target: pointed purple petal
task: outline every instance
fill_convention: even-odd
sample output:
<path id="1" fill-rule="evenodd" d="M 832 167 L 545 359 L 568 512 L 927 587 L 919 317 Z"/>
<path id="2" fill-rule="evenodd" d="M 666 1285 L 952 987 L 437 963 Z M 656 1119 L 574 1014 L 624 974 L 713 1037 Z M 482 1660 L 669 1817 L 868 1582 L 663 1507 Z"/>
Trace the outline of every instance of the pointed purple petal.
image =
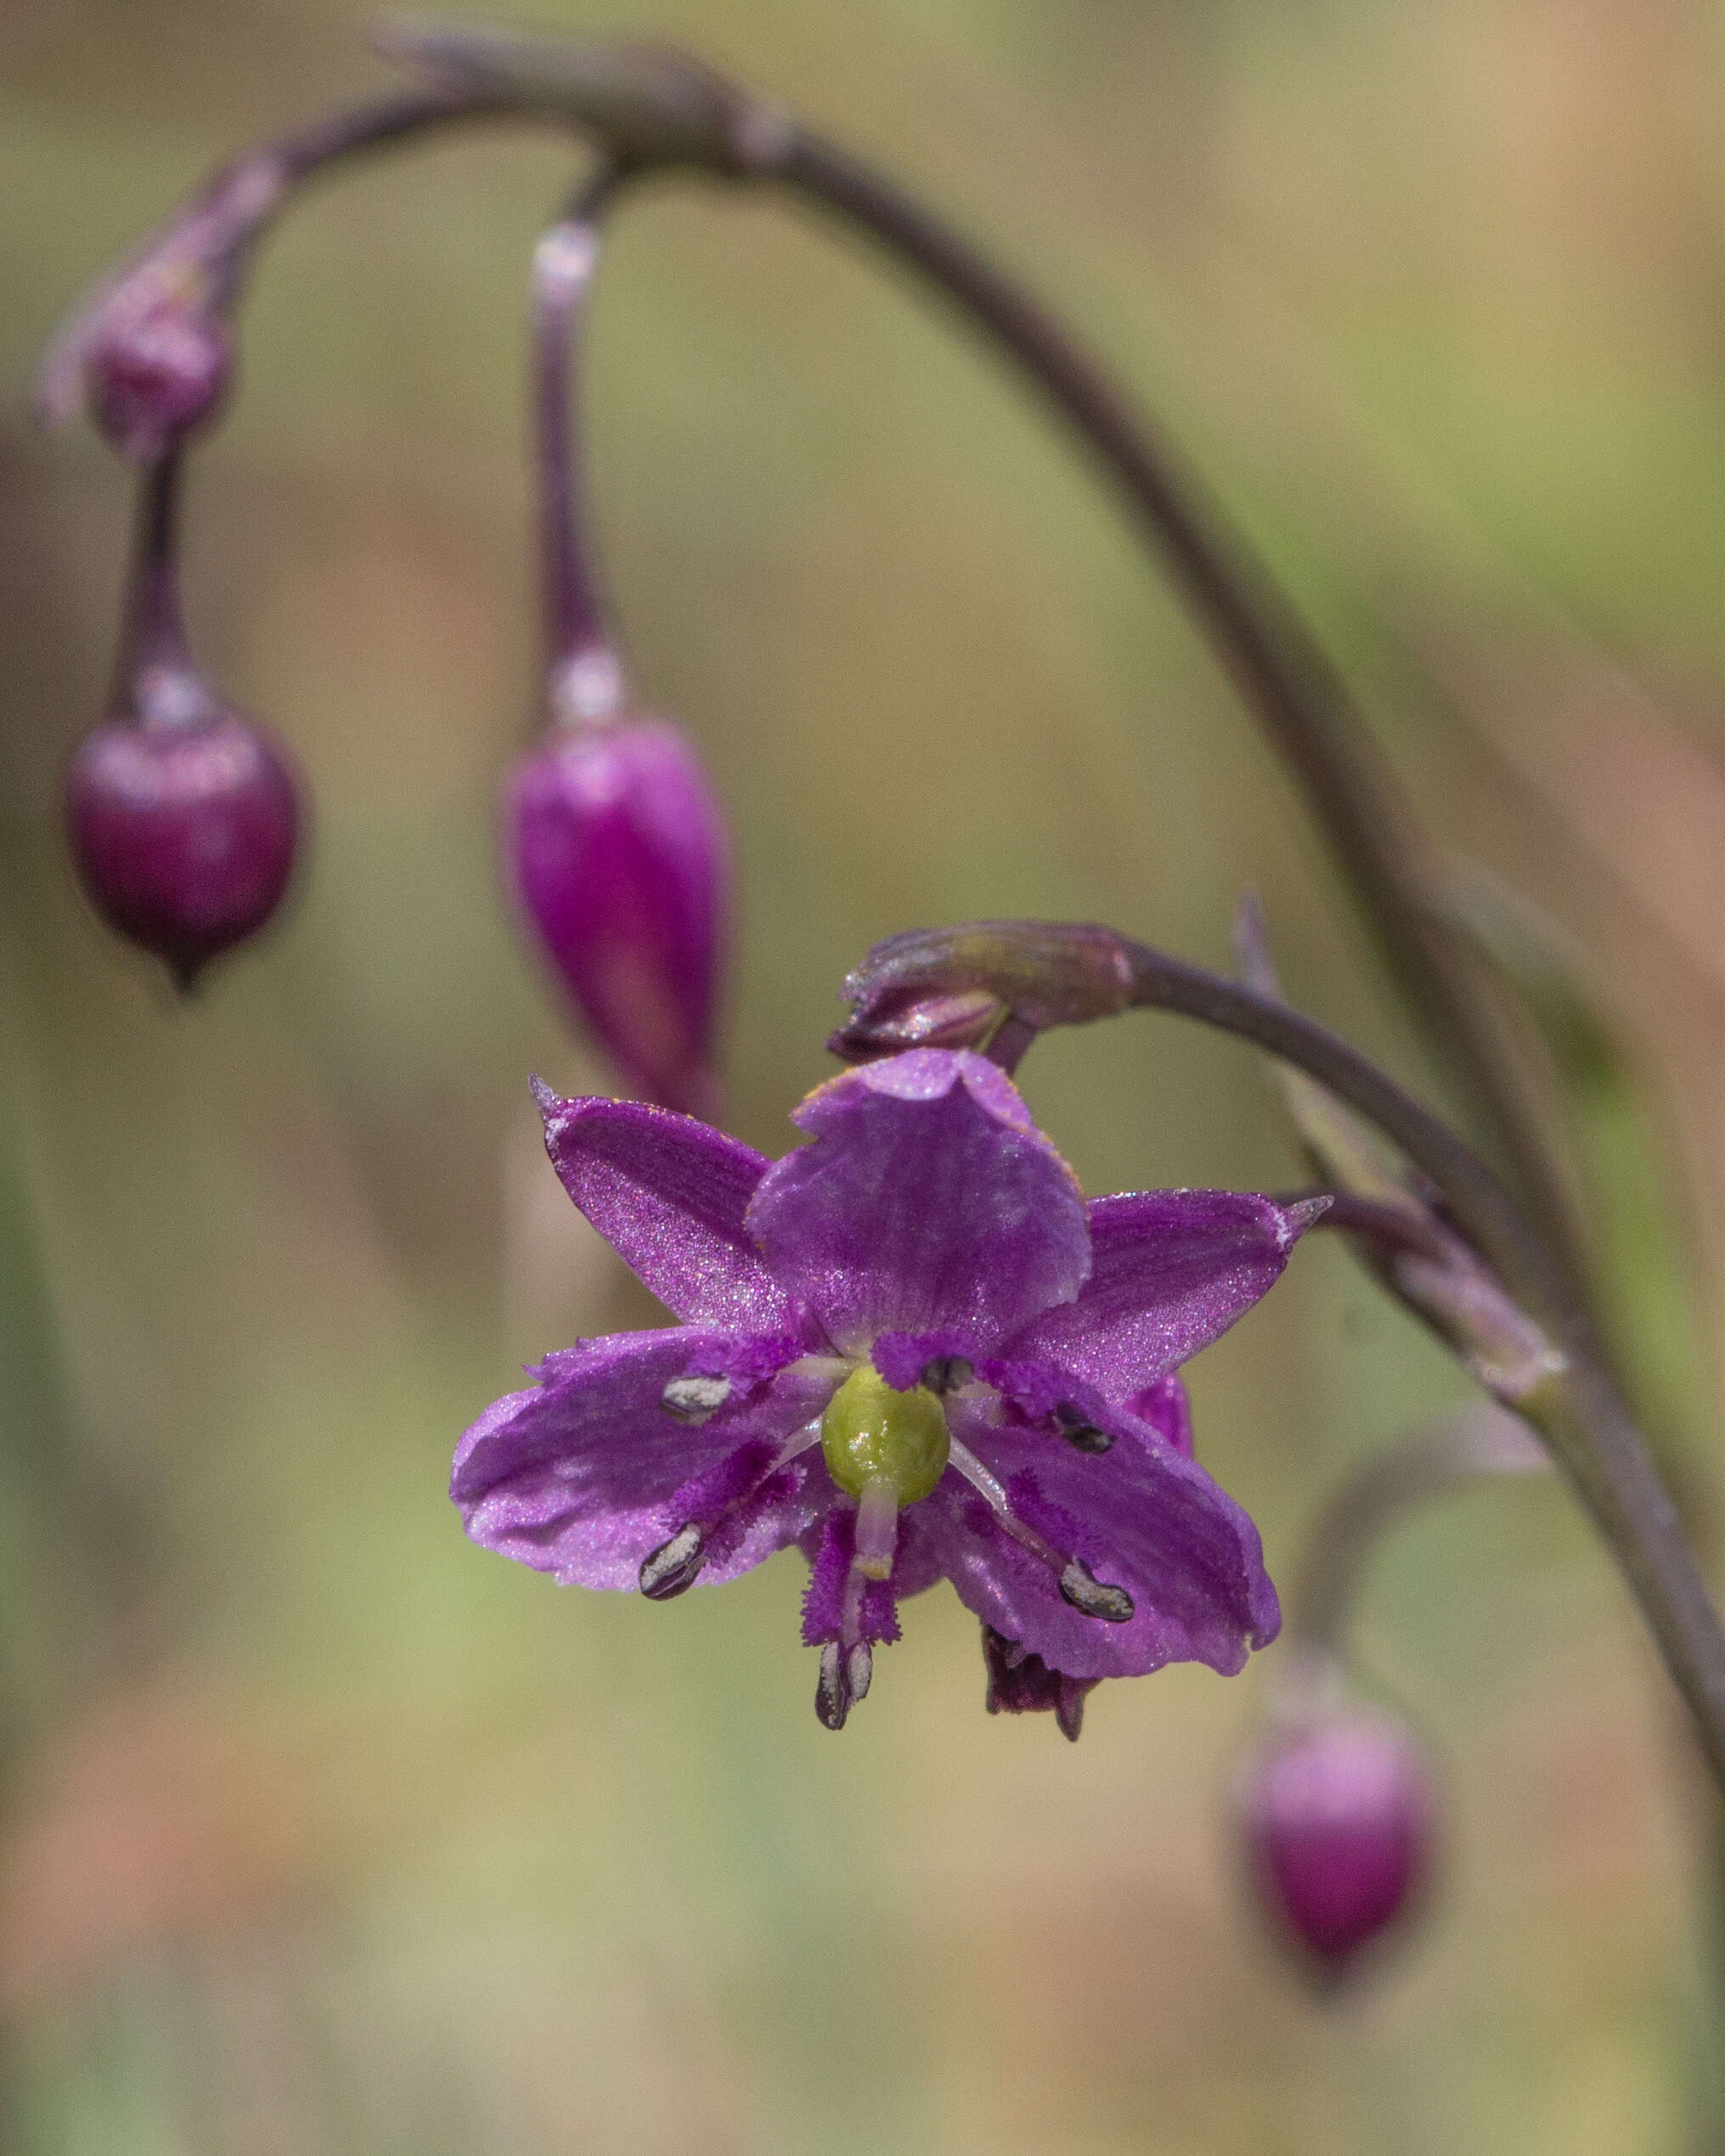
<path id="1" fill-rule="evenodd" d="M 986 1344 L 1078 1292 L 1091 1268 L 1085 1207 L 1069 1168 L 1034 1125 L 1016 1089 L 991 1062 L 971 1052 L 921 1050 L 847 1071 L 809 1095 L 793 1118 L 815 1140 L 769 1168 L 749 1207 L 748 1222 L 776 1279 L 809 1303 L 843 1353 L 862 1354 L 880 1332 L 954 1331 Z"/>
<path id="2" fill-rule="evenodd" d="M 633 1590 L 643 1560 L 692 1515 L 684 1506 L 721 1504 L 739 1494 L 743 1466 L 764 1470 L 792 1433 L 820 1414 L 833 1389 L 835 1373 L 790 1366 L 759 1386 L 741 1385 L 717 1410 L 691 1426 L 664 1408 L 665 1387 L 713 1358 L 725 1337 L 680 1327 L 597 1338 L 549 1362 L 550 1382 L 496 1401 L 465 1435 L 456 1453 L 450 1490 L 472 1540 L 571 1584 Z M 735 1578 L 804 1532 L 833 1495 L 816 1446 L 785 1466 L 716 1540 L 702 1580 Z"/>
<path id="3" fill-rule="evenodd" d="M 769 1163 L 750 1148 L 693 1118 L 646 1104 L 591 1096 L 564 1100 L 535 1079 L 535 1095 L 545 1123 L 547 1151 L 570 1197 L 648 1287 L 679 1318 L 694 1324 L 735 1326 L 758 1331 L 804 1330 L 800 1314 L 772 1277 L 743 1224 L 746 1210 Z"/>
<path id="4" fill-rule="evenodd" d="M 1049 1361 L 1091 1382 L 1113 1400 L 1122 1401 L 1170 1372 L 1228 1329 L 1278 1278 L 1294 1242 L 1316 1215 L 1306 1205 L 1282 1208 L 1262 1196 L 1225 1191 L 1166 1191 L 1103 1197 L 1088 1207 L 1093 1256 L 1091 1276 L 1076 1300 L 1034 1319 L 999 1352 L 1006 1358 Z"/>
<path id="5" fill-rule="evenodd" d="M 962 1407 L 954 1411 L 954 1430 L 1006 1489 L 1017 1512 L 1064 1553 L 1085 1559 L 1099 1580 L 1125 1588 L 1136 1605 L 1130 1621 L 1112 1624 L 1082 1614 L 1063 1602 L 1054 1574 L 1006 1534 L 984 1499 L 950 1467 L 931 1497 L 910 1509 L 964 1603 L 986 1624 L 1072 1678 L 1143 1675 L 1172 1661 L 1198 1660 L 1226 1675 L 1239 1671 L 1250 1648 L 1266 1645 L 1280 1627 L 1279 1605 L 1263 1565 L 1260 1540 L 1248 1515 L 1200 1468 L 1116 1409 L 1108 1419 L 1117 1442 L 1105 1455 L 1080 1455 L 1054 1436 L 1011 1425 L 984 1429 Z"/>

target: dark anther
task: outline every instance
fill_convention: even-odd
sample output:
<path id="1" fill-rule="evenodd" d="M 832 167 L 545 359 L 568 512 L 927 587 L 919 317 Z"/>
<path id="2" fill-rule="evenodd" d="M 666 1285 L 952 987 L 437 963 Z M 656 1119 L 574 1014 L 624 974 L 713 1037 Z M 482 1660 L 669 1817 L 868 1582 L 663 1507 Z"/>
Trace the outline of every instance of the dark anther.
<path id="1" fill-rule="evenodd" d="M 1093 1423 L 1070 1402 L 1062 1402 L 1053 1410 L 1053 1420 L 1060 1435 L 1075 1450 L 1085 1455 L 1100 1455 L 1110 1450 L 1114 1441 L 1112 1435 Z"/>
<path id="2" fill-rule="evenodd" d="M 663 1602 L 681 1594 L 693 1585 L 705 1561 L 705 1531 L 700 1524 L 691 1522 L 651 1553 L 640 1568 L 639 1582 L 641 1592 L 649 1599 Z"/>
<path id="3" fill-rule="evenodd" d="M 837 1731 L 843 1727 L 853 1700 L 839 1644 L 835 1641 L 822 1647 L 815 1700 L 816 1715 L 825 1728 Z"/>
<path id="4" fill-rule="evenodd" d="M 1134 1616 L 1135 1606 L 1130 1593 L 1118 1585 L 1098 1582 L 1083 1561 L 1074 1557 L 1061 1575 L 1058 1588 L 1063 1600 L 1083 1614 L 1113 1624 L 1125 1623 Z"/>
<path id="5" fill-rule="evenodd" d="M 700 1424 L 711 1417 L 727 1400 L 732 1390 L 731 1380 L 724 1376 L 698 1376 L 675 1378 L 665 1386 L 661 1402 L 662 1408 L 675 1420 L 686 1424 Z"/>
<path id="6" fill-rule="evenodd" d="M 972 1364 L 967 1359 L 957 1355 L 942 1355 L 932 1358 L 924 1366 L 919 1381 L 923 1387 L 939 1395 L 949 1393 L 970 1382 L 974 1374 Z"/>
<path id="7" fill-rule="evenodd" d="M 1068 1680 L 1058 1686 L 1054 1706 L 1057 1725 L 1062 1734 L 1070 1742 L 1076 1742 L 1081 1735 L 1084 1715 L 1085 1694 L 1090 1686 Z"/>

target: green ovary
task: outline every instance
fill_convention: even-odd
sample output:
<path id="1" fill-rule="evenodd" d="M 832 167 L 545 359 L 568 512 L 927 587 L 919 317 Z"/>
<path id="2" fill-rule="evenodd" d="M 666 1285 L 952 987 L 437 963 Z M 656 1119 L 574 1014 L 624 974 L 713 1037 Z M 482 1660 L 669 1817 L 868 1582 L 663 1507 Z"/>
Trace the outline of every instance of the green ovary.
<path id="1" fill-rule="evenodd" d="M 830 1401 L 822 1420 L 822 1449 L 830 1473 L 840 1489 L 860 1500 L 870 1483 L 886 1485 L 900 1507 L 932 1494 L 948 1462 L 950 1442 L 944 1408 L 934 1393 L 920 1385 L 902 1392 L 889 1386 L 871 1364 L 857 1366 Z"/>

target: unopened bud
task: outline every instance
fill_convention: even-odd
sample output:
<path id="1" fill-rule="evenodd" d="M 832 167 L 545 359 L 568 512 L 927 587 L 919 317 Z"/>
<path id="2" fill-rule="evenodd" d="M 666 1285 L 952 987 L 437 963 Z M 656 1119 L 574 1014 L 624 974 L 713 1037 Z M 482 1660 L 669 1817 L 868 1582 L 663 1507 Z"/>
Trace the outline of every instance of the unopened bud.
<path id="1" fill-rule="evenodd" d="M 554 724 L 537 748 L 514 765 L 505 785 L 504 840 L 507 871 L 524 917 L 586 1022 L 630 1081 L 657 1103 L 695 1112 L 711 1106 L 716 1010 L 729 900 L 729 845 L 721 813 L 699 758 L 681 731 L 663 722 L 627 719 L 585 726 Z"/>
<path id="2" fill-rule="evenodd" d="M 281 756 L 256 729 L 212 703 L 195 716 L 149 724 L 130 717 L 103 722 L 85 736 L 69 768 L 66 799 L 70 842 L 83 887 L 98 911 L 114 930 L 160 955 L 186 989 L 209 960 L 261 928 L 278 907 L 293 869 L 299 817 L 294 785 Z"/>
<path id="3" fill-rule="evenodd" d="M 832 1053 L 857 1062 L 920 1046 L 982 1048 L 1010 1069 L 1040 1031 L 1116 1014 L 1130 1005 L 1130 971 L 1120 939 L 1109 930 L 1085 925 L 991 920 L 956 928 L 907 932 L 876 944 L 846 979 L 842 992 L 854 1015 L 827 1043 Z"/>
<path id="4" fill-rule="evenodd" d="M 1424 1759 L 1406 1728 L 1388 1716 L 1353 1709 L 1325 1710 L 1266 1740 L 1249 1767 L 1240 1793 L 1242 1824 L 1256 1889 L 1276 1927 L 1321 1980 L 1332 1982 L 1412 1908 L 1429 1872 L 1434 1831 L 1434 1803 Z"/>

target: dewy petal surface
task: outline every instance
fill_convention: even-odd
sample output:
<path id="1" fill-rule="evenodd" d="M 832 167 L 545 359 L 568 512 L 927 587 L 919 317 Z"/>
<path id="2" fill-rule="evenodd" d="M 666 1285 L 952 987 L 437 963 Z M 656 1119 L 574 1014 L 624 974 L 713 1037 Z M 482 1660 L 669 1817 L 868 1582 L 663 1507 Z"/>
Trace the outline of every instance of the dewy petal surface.
<path id="1" fill-rule="evenodd" d="M 1015 1087 L 990 1061 L 969 1051 L 921 1050 L 848 1070 L 810 1095 L 792 1117 L 815 1140 L 767 1171 L 749 1207 L 748 1223 L 775 1278 L 811 1308 L 842 1353 L 863 1354 L 879 1332 L 950 1331 L 986 1343 L 1076 1294 L 1091 1270 L 1087 1211 L 1069 1168 L 1034 1125 Z"/>
<path id="2" fill-rule="evenodd" d="M 1172 1371 L 1224 1331 L 1269 1289 L 1281 1273 L 1294 1244 L 1316 1213 L 1305 1207 L 1282 1207 L 1264 1196 L 1226 1191 L 1181 1190 L 1129 1194 L 1097 1199 L 1088 1207 L 1093 1260 L 1091 1274 L 1076 1300 L 1036 1317 L 998 1352 L 1005 1359 L 1054 1362 L 1119 1403 Z"/>
<path id="3" fill-rule="evenodd" d="M 1005 1487 L 1020 1517 L 1061 1551 L 1088 1562 L 1098 1579 L 1125 1588 L 1136 1605 L 1132 1618 L 1117 1625 L 1085 1616 L 1062 1601 L 1054 1575 L 998 1527 L 985 1501 L 950 1468 L 934 1495 L 911 1510 L 962 1602 L 989 1625 L 1073 1678 L 1143 1675 L 1173 1661 L 1198 1660 L 1224 1674 L 1237 1674 L 1251 1648 L 1266 1645 L 1280 1628 L 1280 1607 L 1264 1567 L 1260 1536 L 1247 1514 L 1196 1464 L 1115 1410 L 1108 1420 L 1117 1441 L 1105 1455 L 1080 1455 L 1048 1433 L 1012 1425 L 988 1426 L 961 1406 L 953 1411 L 954 1431 Z"/>
<path id="4" fill-rule="evenodd" d="M 746 1209 L 769 1166 L 764 1156 L 694 1118 L 647 1104 L 593 1096 L 563 1099 L 535 1080 L 535 1095 L 545 1123 L 547 1151 L 570 1197 L 648 1287 L 679 1318 L 691 1324 L 736 1326 L 759 1331 L 803 1330 L 800 1314 L 773 1278 L 744 1224 Z"/>
<path id="5" fill-rule="evenodd" d="M 683 1523 L 670 1516 L 678 1494 L 702 1477 L 716 1478 L 730 1456 L 753 1444 L 763 1458 L 822 1411 L 837 1374 L 793 1366 L 736 1397 L 694 1427 L 667 1413 L 662 1404 L 666 1384 L 724 1351 L 735 1335 L 680 1327 L 597 1338 L 552 1359 L 548 1382 L 500 1399 L 467 1432 L 456 1452 L 450 1492 L 475 1542 L 572 1584 L 634 1590 L 642 1560 Z M 702 1575 L 714 1581 L 736 1577 L 805 1531 L 833 1495 L 815 1446 L 775 1478 L 767 1502 L 751 1511 L 740 1539 Z"/>

